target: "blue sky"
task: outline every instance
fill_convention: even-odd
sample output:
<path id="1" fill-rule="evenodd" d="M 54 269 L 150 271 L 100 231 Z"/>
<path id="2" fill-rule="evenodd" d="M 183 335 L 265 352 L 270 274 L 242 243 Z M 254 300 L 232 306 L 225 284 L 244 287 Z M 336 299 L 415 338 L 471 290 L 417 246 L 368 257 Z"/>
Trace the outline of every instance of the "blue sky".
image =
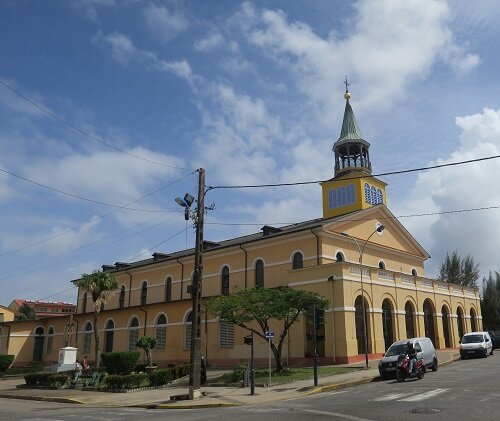
<path id="1" fill-rule="evenodd" d="M 302 2 L 278 1 L 181 1 L 97 0 L 49 1 L 5 0 L 0 3 L 0 80 L 61 120 L 56 120 L 0 83 L 0 169 L 76 196 L 136 210 L 114 208 L 57 193 L 2 172 L 0 176 L 0 264 L 0 302 L 6 306 L 13 298 L 75 301 L 75 293 L 69 281 L 102 265 L 145 258 L 155 252 L 175 251 L 193 245 L 194 235 L 173 199 L 187 192 L 196 195 L 196 168 L 205 167 L 207 185 L 261 184 L 329 179 L 333 174 L 332 144 L 338 139 L 344 106 L 344 76 L 350 78 L 351 101 L 363 134 L 370 143 L 374 174 L 500 154 L 500 103 L 498 39 L 500 12 L 494 1 L 372 0 L 347 2 L 340 0 Z M 500 190 L 496 185 L 500 164 L 499 159 L 451 168 L 387 177 L 389 207 L 431 255 L 426 274 L 433 277 L 447 251 L 474 255 L 484 273 L 499 269 L 500 209 L 419 217 L 404 216 L 500 205 Z M 205 239 L 216 241 L 259 230 L 262 225 L 297 222 L 322 216 L 319 185 L 248 190 L 214 190 L 206 198 L 217 206 L 208 216 Z"/>

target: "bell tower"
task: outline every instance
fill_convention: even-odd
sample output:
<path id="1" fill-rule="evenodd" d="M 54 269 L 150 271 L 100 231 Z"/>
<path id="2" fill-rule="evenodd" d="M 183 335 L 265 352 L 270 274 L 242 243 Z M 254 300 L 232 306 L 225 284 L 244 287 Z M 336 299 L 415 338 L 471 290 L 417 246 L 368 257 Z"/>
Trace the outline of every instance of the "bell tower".
<path id="1" fill-rule="evenodd" d="M 344 96 L 346 103 L 340 136 L 333 146 L 335 161 L 335 170 L 333 178 L 322 183 L 323 205 L 323 218 L 328 218 L 345 214 L 370 207 L 381 203 L 386 204 L 385 183 L 371 176 L 372 172 L 369 152 L 370 144 L 363 137 L 350 103 L 351 94 L 348 88 L 347 77 L 345 81 L 346 89 Z"/>

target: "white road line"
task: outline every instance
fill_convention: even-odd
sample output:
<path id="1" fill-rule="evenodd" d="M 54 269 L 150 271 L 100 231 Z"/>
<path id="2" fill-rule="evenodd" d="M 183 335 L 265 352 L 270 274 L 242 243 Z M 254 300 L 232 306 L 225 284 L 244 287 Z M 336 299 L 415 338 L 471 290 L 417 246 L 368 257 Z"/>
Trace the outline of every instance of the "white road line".
<path id="1" fill-rule="evenodd" d="M 399 399 L 403 397 L 408 395 L 408 393 L 400 393 L 398 394 L 392 394 L 383 396 L 379 398 L 374 399 L 374 401 L 387 401 Z"/>
<path id="2" fill-rule="evenodd" d="M 431 398 L 447 391 L 451 389 L 436 389 L 425 393 L 419 394 L 403 399 L 399 399 L 398 401 L 409 402 L 415 402 L 425 400 Z"/>
<path id="3" fill-rule="evenodd" d="M 316 410 L 308 409 L 301 409 L 301 411 L 314 414 L 326 415 L 330 416 L 344 419 L 354 421 L 374 421 L 374 420 L 363 418 L 358 417 L 345 414 L 343 414 L 332 412 Z"/>

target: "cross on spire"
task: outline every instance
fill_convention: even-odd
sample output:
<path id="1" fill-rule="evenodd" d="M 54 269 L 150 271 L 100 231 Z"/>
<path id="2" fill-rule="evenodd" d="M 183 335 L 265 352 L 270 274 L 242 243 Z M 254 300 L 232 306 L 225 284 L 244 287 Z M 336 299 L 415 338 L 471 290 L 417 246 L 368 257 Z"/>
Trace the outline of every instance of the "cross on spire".
<path id="1" fill-rule="evenodd" d="M 346 93 L 350 92 L 348 90 L 348 86 L 350 86 L 349 82 L 348 84 L 347 76 L 346 75 L 344 83 L 346 87 Z"/>

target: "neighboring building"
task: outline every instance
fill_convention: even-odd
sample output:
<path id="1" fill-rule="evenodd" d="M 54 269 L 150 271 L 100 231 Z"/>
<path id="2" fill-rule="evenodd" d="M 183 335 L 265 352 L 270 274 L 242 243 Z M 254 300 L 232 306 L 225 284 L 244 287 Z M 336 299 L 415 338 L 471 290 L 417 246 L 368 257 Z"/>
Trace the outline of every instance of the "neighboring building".
<path id="1" fill-rule="evenodd" d="M 334 144 L 335 176 L 322 184 L 323 217 L 283 227 L 264 226 L 259 233 L 219 242 L 204 242 L 203 297 L 232 293 L 242 288 L 289 286 L 319 293 L 329 300 L 330 306 L 324 315 L 325 323 L 320 332 L 319 355 L 322 364 L 355 362 L 364 359 L 363 318 L 366 322 L 370 358 L 379 358 L 393 341 L 413 336 L 429 336 L 438 349 L 456 347 L 463 333 L 483 329 L 478 290 L 425 278 L 424 263 L 430 256 L 386 207 L 386 184 L 372 176 L 368 142 L 363 139 L 349 101 L 350 94 L 346 92 L 346 105 L 340 139 Z M 191 333 L 191 296 L 187 293 L 193 273 L 194 251 L 190 249 L 168 254 L 154 253 L 152 258 L 132 263 L 116 263 L 102 268 L 116 276 L 120 286 L 118 293 L 108 301 L 99 317 L 98 326 L 103 351 L 130 351 L 136 349 L 136 340 L 143 335 L 154 335 L 159 341 L 152 358 L 162 364 L 189 361 Z M 18 365 L 34 360 L 50 363 L 57 360 L 58 351 L 68 337 L 70 345 L 78 347 L 78 357 L 88 354 L 93 359 L 93 305 L 90 297 L 79 289 L 76 314 L 72 317 L 5 323 L 9 330 L 9 353 L 15 354 Z M 249 348 L 242 342 L 247 331 L 219 321 L 204 313 L 202 317 L 202 351 L 209 363 L 215 366 L 233 366 L 249 358 Z M 283 353 L 285 364 L 312 364 L 312 320 L 304 315 L 291 329 Z M 268 345 L 265 340 L 256 339 L 255 354 L 259 365 L 267 365 Z M 279 332 L 280 324 L 276 323 L 270 327 Z M 362 267 L 359 259 L 363 250 Z"/>
<path id="2" fill-rule="evenodd" d="M 0 306 L 0 323 L 3 322 L 8 322 L 14 320 L 15 313 L 16 312 L 8 307 L 5 307 L 1 305 Z"/>
<path id="3" fill-rule="evenodd" d="M 37 318 L 44 318 L 58 316 L 66 316 L 69 314 L 75 313 L 76 309 L 76 305 L 71 303 L 61 302 L 54 302 L 36 301 L 20 299 L 15 299 L 9 304 L 9 308 L 16 312 L 16 314 L 20 312 L 20 310 L 23 305 L 27 305 L 34 310 L 34 312 Z"/>

